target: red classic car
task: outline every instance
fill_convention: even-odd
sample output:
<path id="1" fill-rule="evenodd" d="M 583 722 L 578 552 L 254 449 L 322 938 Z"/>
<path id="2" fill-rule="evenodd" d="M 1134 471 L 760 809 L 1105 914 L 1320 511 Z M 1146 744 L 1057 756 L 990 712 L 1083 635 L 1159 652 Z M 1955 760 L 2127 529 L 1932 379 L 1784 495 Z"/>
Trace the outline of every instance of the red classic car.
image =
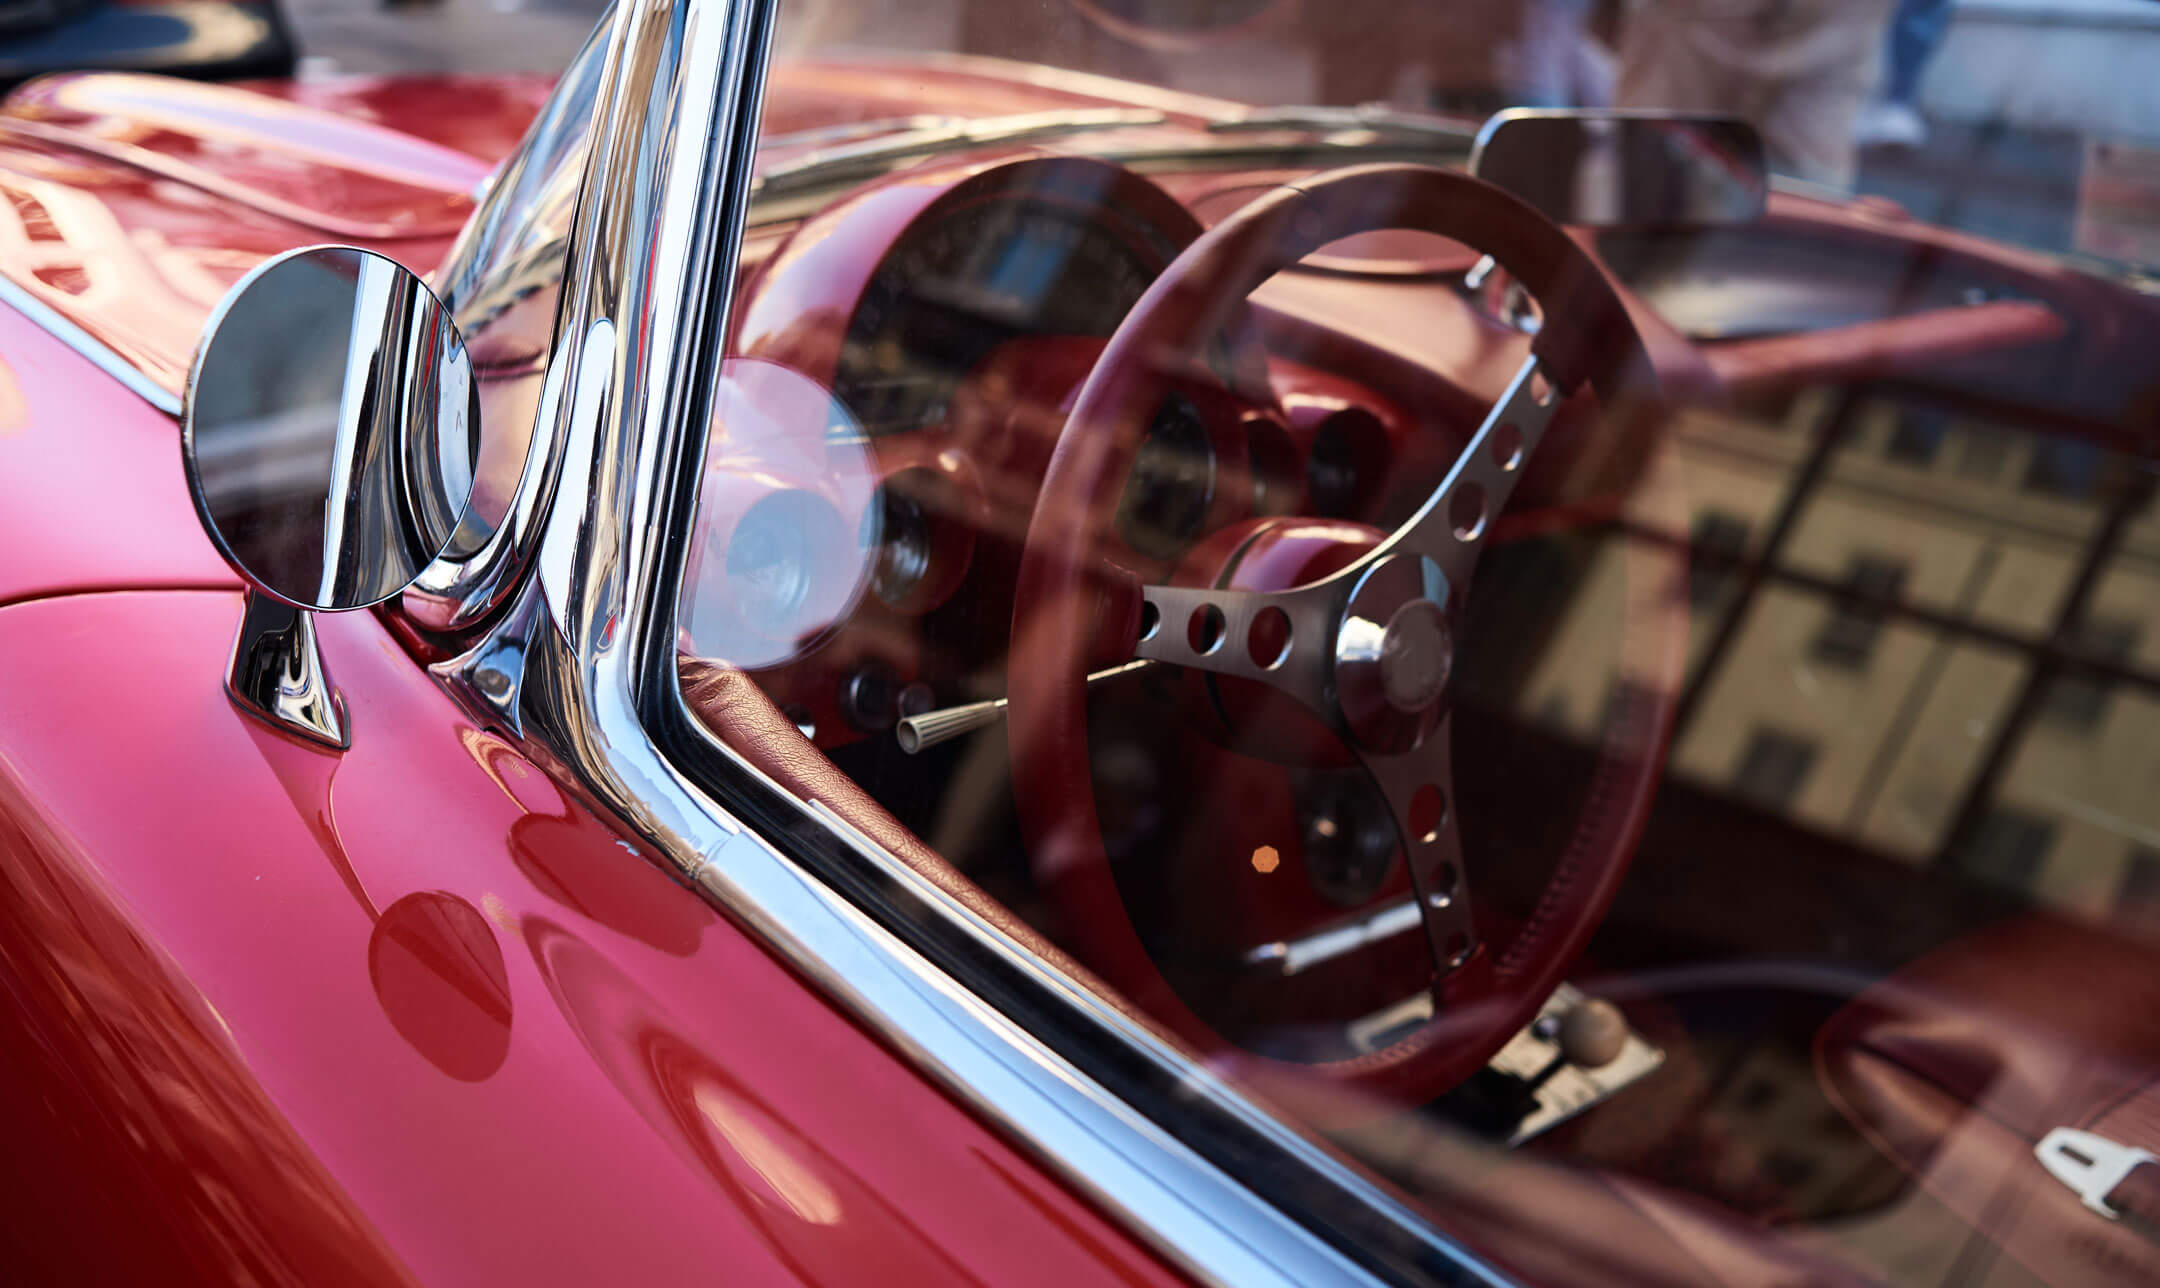
<path id="1" fill-rule="evenodd" d="M 1879 41 L 1887 6 L 1504 7 L 1242 4 L 935 5 L 900 20 L 805 0 L 681 0 L 616 6 L 559 79 L 323 79 L 217 87 L 115 72 L 33 80 L 0 107 L 0 1175 L 0 1272 L 11 1282 L 1043 1282 L 2120 1285 L 2160 1280 L 2160 529 L 2153 507 L 2160 285 L 2136 260 L 2160 221 L 2152 161 L 2132 130 L 1936 125 L 1974 150 L 1902 155 L 1903 202 L 1879 196 L 1882 157 L 1838 152 L 1869 87 L 1847 54 Z M 1540 47 L 1573 72 L 1523 80 Z"/>

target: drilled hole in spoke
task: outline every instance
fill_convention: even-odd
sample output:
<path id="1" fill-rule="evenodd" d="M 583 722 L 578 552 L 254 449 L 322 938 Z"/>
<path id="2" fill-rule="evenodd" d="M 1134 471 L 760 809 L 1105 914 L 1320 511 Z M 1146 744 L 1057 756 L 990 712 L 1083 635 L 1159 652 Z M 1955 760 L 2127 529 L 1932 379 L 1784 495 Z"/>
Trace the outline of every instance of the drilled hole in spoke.
<path id="1" fill-rule="evenodd" d="M 1455 536 L 1463 542 L 1475 541 L 1483 534 L 1487 519 L 1486 492 L 1476 482 L 1464 482 L 1449 501 L 1449 520 Z"/>
<path id="2" fill-rule="evenodd" d="M 1503 422 L 1495 426 L 1488 440 L 1490 456 L 1496 466 L 1504 471 L 1512 471 L 1520 465 L 1523 458 L 1524 436 L 1520 428 L 1511 422 Z"/>
<path id="3" fill-rule="evenodd" d="M 1529 384 L 1529 391 L 1534 401 L 1540 406 L 1549 406 L 1554 401 L 1556 391 L 1541 369 L 1532 372 Z"/>
<path id="4" fill-rule="evenodd" d="M 1139 627 L 1139 639 L 1145 641 L 1153 639 L 1160 629 L 1160 611 L 1154 603 L 1145 601 L 1141 604 Z"/>
<path id="5" fill-rule="evenodd" d="M 1285 612 L 1279 607 L 1268 607 L 1256 615 L 1248 631 L 1247 643 L 1248 655 L 1254 664 L 1263 669 L 1273 669 L 1281 665 L 1288 657 L 1291 643 L 1291 624 Z"/>
<path id="6" fill-rule="evenodd" d="M 1430 874 L 1429 883 L 1431 896 L 1438 902 L 1449 902 L 1454 895 L 1459 878 L 1456 868 L 1452 864 L 1442 863 L 1434 867 Z"/>
<path id="7" fill-rule="evenodd" d="M 1467 959 L 1470 949 L 1469 937 L 1460 931 L 1447 936 L 1444 947 L 1445 962 L 1449 968 L 1458 967 Z"/>
<path id="8" fill-rule="evenodd" d="M 1447 801 L 1445 796 L 1434 784 L 1425 784 L 1417 789 L 1410 801 L 1407 820 L 1409 835 L 1418 843 L 1431 844 L 1437 841 L 1446 816 Z"/>
<path id="9" fill-rule="evenodd" d="M 1222 645 L 1225 629 L 1225 619 L 1220 609 L 1211 604 L 1204 604 L 1194 610 L 1188 621 L 1188 643 L 1193 652 L 1205 656 L 1213 653 Z"/>

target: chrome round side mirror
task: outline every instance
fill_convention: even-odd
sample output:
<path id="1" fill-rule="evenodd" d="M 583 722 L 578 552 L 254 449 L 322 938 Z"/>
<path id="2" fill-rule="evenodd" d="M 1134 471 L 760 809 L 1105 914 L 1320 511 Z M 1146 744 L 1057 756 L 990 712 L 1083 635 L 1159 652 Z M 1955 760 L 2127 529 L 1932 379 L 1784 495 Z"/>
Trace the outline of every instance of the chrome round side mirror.
<path id="1" fill-rule="evenodd" d="M 214 315 L 190 377 L 181 437 L 186 471 L 197 509 L 223 556 L 254 587 L 296 607 L 324 610 L 361 609 L 401 592 L 445 548 L 471 493 L 479 442 L 478 392 L 469 356 L 448 311 L 417 276 L 385 256 L 349 247 L 317 247 L 290 252 L 261 265 L 233 288 Z"/>
<path id="2" fill-rule="evenodd" d="M 241 705 L 319 741 L 346 745 L 342 714 L 315 652 L 313 629 L 303 610 L 342 611 L 369 607 L 403 591 L 448 545 L 472 492 L 480 429 L 478 391 L 469 355 L 449 312 L 416 275 L 384 256 L 353 247 L 312 247 L 274 257 L 236 284 L 217 308 L 191 373 L 183 408 L 182 451 L 190 491 L 210 539 L 251 590 L 229 687 Z"/>

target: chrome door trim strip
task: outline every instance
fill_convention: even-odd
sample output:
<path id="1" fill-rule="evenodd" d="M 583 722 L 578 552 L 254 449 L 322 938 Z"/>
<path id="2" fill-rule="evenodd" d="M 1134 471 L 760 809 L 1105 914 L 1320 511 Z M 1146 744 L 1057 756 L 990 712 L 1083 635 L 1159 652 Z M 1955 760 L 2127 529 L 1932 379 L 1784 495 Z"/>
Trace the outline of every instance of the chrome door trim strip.
<path id="1" fill-rule="evenodd" d="M 181 415 L 182 401 L 180 394 L 159 384 L 115 350 L 59 311 L 4 274 L 0 274 L 0 302 L 10 306 L 163 413 L 176 419 Z"/>
<path id="2" fill-rule="evenodd" d="M 1112 1038 L 1141 1055 L 1174 1081 L 1180 1098 L 1209 1105 L 1325 1182 L 1411 1238 L 1403 1241 L 1435 1276 L 1466 1284 L 1500 1285 L 1507 1281 L 1458 1244 L 1439 1236 L 1425 1220 L 1316 1141 L 1256 1104 L 1214 1073 L 1044 960 L 938 886 L 820 802 L 811 801 L 808 810 L 925 907 L 1028 972 L 1034 983 Z M 732 757 L 699 723 L 695 728 L 714 749 Z"/>
<path id="3" fill-rule="evenodd" d="M 684 543 L 695 509 L 724 320 L 749 201 L 752 153 L 777 0 L 625 0 L 615 14 L 573 228 L 548 378 L 557 384 L 545 433 L 561 475 L 539 525 L 538 552 L 507 613 L 467 654 L 435 672 L 479 718 L 514 731 L 527 752 L 640 839 L 637 857 L 663 865 L 756 935 L 868 1028 L 1177 1266 L 1204 1282 L 1247 1285 L 1375 1282 L 1353 1239 L 1325 1238 L 1258 1193 L 1256 1171 L 1315 1178 L 1368 1228 L 1388 1217 L 1392 1274 L 1491 1284 L 1497 1280 L 1318 1148 L 982 923 L 941 902 L 891 857 L 695 738 L 676 672 L 676 611 Z M 848 885 L 839 861 L 871 862 L 933 908 L 943 934 L 958 929 L 1060 1009 L 1061 1034 L 1083 1029 L 1088 1041 L 1057 1050 L 1024 1017 L 971 990 Z M 1180 1131 L 1212 1114 L 1240 1130 L 1237 1174 L 1120 1095 L 1099 1076 L 1103 1052 L 1139 1068 L 1181 1103 Z M 709 796 L 706 782 L 722 783 L 763 836 Z M 833 862 L 804 863 L 812 849 Z"/>
<path id="4" fill-rule="evenodd" d="M 1303 1228 L 1265 1207 L 1248 1189 L 1101 1086 L 986 1002 L 975 998 L 835 890 L 746 830 L 714 854 L 697 876 L 698 887 L 723 908 L 756 908 L 782 954 L 971 1109 L 1000 1125 L 1054 1173 L 1119 1219 L 1173 1264 L 1202 1282 L 1229 1285 L 1302 1285 L 1378 1283 Z"/>

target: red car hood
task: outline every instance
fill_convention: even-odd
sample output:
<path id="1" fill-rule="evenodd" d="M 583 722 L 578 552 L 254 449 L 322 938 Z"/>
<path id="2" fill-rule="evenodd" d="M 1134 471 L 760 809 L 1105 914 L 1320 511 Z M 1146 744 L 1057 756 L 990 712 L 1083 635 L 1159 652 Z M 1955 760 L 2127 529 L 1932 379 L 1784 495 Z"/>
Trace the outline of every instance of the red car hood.
<path id="1" fill-rule="evenodd" d="M 297 246 L 336 240 L 375 248 L 423 272 L 434 267 L 472 210 L 474 190 L 521 136 L 551 87 L 541 78 L 345 79 L 213 86 L 145 75 L 95 73 L 42 78 L 15 92 L 0 109 L 0 275 L 94 335 L 177 398 L 209 310 L 233 282 L 265 257 Z M 990 60 L 958 58 L 933 63 L 797 63 L 776 69 L 764 119 L 771 138 L 862 122 L 908 122 L 933 105 L 938 116 L 973 118 L 1078 107 L 1147 106 L 1187 119 L 1232 110 L 1227 103 Z M 775 147 L 761 162 L 785 161 L 813 144 Z"/>
<path id="2" fill-rule="evenodd" d="M 18 90 L 0 110 L 0 274 L 95 335 L 167 390 L 178 393 L 208 312 L 236 278 L 269 254 L 314 242 L 347 241 L 376 247 L 424 270 L 439 258 L 471 208 L 471 192 L 520 135 L 549 89 L 544 80 L 376 80 L 280 84 L 250 90 L 125 73 L 45 77 Z"/>

